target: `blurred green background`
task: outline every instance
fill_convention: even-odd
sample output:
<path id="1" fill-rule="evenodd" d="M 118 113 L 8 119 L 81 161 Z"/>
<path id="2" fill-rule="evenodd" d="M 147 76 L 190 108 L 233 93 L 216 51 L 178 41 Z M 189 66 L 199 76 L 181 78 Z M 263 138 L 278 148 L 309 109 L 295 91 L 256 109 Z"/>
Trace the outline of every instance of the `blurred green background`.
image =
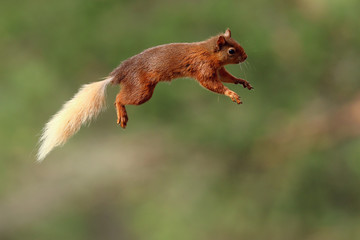
<path id="1" fill-rule="evenodd" d="M 329 240 L 360 239 L 360 25 L 358 0 L 232 1 L 171 0 L 141 1 L 96 1 L 74 0 L 50 1 L 16 1 L 2 0 L 0 7 L 0 240 L 32 239 L 137 239 L 141 240 L 184 239 L 250 239 L 287 240 L 292 239 Z M 241 65 L 226 67 L 230 72 L 249 81 L 255 88 L 252 92 L 237 85 L 227 85 L 241 96 L 244 104 L 238 106 L 225 97 L 209 92 L 192 79 L 181 79 L 158 85 L 152 99 L 142 106 L 128 106 L 129 122 L 126 131 L 116 125 L 116 114 L 112 103 L 119 87 L 108 88 L 107 109 L 89 128 L 85 127 L 63 147 L 55 149 L 42 164 L 35 164 L 38 137 L 42 128 L 49 118 L 86 83 L 96 81 L 105 76 L 123 60 L 147 48 L 164 43 L 201 41 L 228 28 L 232 29 L 232 37 L 239 41 L 250 58 Z"/>

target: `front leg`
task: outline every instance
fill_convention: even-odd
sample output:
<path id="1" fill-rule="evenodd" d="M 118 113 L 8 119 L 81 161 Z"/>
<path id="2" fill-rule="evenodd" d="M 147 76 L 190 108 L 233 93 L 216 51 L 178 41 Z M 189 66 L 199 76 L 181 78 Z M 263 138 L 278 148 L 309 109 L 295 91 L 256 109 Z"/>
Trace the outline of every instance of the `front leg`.
<path id="1" fill-rule="evenodd" d="M 221 81 L 224 82 L 238 84 L 242 84 L 244 88 L 248 88 L 250 90 L 254 88 L 250 85 L 250 83 L 243 79 L 239 78 L 237 78 L 232 75 L 223 67 L 222 67 L 218 70 L 218 74 Z"/>
<path id="2" fill-rule="evenodd" d="M 233 91 L 224 86 L 219 79 L 217 75 L 218 74 L 214 74 L 210 76 L 198 76 L 197 79 L 201 85 L 211 91 L 221 94 L 225 95 L 231 98 L 232 101 L 237 103 L 238 104 L 242 104 L 242 103 L 239 96 Z"/>

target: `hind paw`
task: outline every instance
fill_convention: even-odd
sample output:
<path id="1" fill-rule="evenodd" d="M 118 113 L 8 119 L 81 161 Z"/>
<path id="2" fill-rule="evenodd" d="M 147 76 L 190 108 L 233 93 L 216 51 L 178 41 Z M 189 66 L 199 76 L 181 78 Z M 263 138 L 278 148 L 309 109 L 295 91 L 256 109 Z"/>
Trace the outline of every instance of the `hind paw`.
<path id="1" fill-rule="evenodd" d="M 128 119 L 127 115 L 123 116 L 122 115 L 119 119 L 118 117 L 117 124 L 119 125 L 123 128 L 125 129 L 128 121 Z"/>

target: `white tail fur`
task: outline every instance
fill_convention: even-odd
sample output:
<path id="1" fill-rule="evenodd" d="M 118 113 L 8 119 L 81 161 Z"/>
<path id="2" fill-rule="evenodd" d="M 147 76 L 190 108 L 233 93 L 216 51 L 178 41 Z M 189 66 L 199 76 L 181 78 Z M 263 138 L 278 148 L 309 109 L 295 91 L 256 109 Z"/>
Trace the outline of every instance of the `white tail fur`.
<path id="1" fill-rule="evenodd" d="M 77 132 L 84 123 L 88 122 L 99 114 L 101 110 L 105 107 L 105 91 L 106 87 L 111 81 L 113 77 L 109 77 L 101 81 L 83 85 L 74 97 L 63 105 L 62 109 L 55 114 L 44 127 L 39 143 L 41 144 L 37 156 L 37 161 L 42 161 L 51 150 L 55 147 L 64 144 L 67 140 L 69 138 Z"/>

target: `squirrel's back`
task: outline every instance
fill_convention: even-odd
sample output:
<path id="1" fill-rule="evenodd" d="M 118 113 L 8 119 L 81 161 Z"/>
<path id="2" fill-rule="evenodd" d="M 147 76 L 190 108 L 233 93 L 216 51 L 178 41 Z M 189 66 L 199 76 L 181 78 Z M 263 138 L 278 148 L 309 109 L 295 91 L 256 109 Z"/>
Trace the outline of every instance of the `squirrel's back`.
<path id="1" fill-rule="evenodd" d="M 113 71 L 109 74 L 113 77 L 113 84 L 118 84 L 125 79 L 135 79 L 137 74 L 146 73 L 153 76 L 151 80 L 155 82 L 164 81 L 169 81 L 172 79 L 180 77 L 191 77 L 197 65 L 202 61 L 197 58 L 202 57 L 209 60 L 210 52 L 206 46 L 205 42 L 196 42 L 194 43 L 173 43 L 161 45 L 147 49 L 140 53 L 124 61 Z"/>

